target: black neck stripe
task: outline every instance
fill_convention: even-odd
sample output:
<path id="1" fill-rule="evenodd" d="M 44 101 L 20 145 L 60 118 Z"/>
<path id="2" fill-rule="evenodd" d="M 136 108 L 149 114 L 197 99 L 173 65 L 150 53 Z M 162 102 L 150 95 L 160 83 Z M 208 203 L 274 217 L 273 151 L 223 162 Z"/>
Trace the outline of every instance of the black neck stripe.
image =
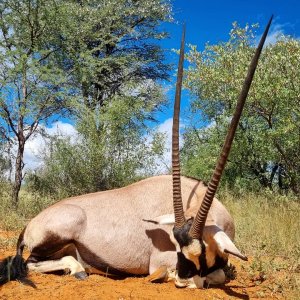
<path id="1" fill-rule="evenodd" d="M 219 269 L 221 269 L 225 267 L 227 263 L 227 259 L 225 259 L 217 255 L 216 254 L 214 266 L 208 267 L 206 259 L 206 248 L 204 244 L 202 243 L 201 242 L 202 249 L 201 254 L 199 258 L 200 266 L 200 276 L 202 277 L 206 276 L 211 273 Z"/>

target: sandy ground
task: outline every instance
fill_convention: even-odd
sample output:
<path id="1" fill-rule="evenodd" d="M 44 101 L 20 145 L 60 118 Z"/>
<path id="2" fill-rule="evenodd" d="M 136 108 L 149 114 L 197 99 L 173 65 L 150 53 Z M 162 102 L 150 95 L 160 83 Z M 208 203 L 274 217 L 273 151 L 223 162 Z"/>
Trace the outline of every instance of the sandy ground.
<path id="1" fill-rule="evenodd" d="M 251 258 L 249 262 L 241 262 L 235 259 L 231 261 L 235 266 L 237 273 L 237 278 L 221 286 L 197 290 L 176 288 L 172 282 L 159 284 L 150 283 L 148 277 L 139 278 L 113 279 L 98 275 L 90 275 L 85 281 L 80 281 L 69 275 L 59 275 L 30 273 L 29 278 L 37 285 L 36 289 L 18 282 L 10 282 L 0 287 L 0 299 L 5 300 L 10 299 L 15 300 L 20 299 L 25 300 L 77 299 L 83 300 L 86 299 L 92 300 L 105 299 L 116 299 L 120 300 L 131 299 L 173 299 L 180 300 L 203 299 L 207 300 L 216 299 L 297 299 L 279 289 L 274 289 L 274 284 L 279 276 L 288 276 L 285 272 L 276 274 L 276 277 L 272 277 L 265 279 L 258 273 L 250 276 L 247 271 L 247 265 L 251 264 Z M 0 249 L 0 260 L 9 255 L 14 255 L 14 249 Z M 9 234 L 4 234 L 8 237 Z"/>

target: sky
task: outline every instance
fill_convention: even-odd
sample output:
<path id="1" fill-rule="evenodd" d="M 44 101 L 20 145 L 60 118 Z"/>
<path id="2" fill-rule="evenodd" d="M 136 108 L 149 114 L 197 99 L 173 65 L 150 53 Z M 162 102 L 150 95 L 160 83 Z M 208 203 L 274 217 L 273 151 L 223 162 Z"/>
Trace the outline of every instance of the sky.
<path id="1" fill-rule="evenodd" d="M 267 42 L 270 43 L 276 41 L 276 36 L 283 33 L 291 36 L 295 38 L 300 38 L 300 1 L 294 0 L 260 0 L 245 1 L 223 0 L 225 1 L 217 0 L 204 1 L 198 0 L 173 0 L 174 23 L 170 23 L 162 24 L 162 28 L 166 30 L 170 34 L 169 38 L 161 42 L 160 44 L 166 52 L 166 57 L 167 61 L 175 64 L 170 83 L 166 83 L 170 105 L 157 115 L 158 123 L 158 130 L 167 134 L 167 144 L 170 143 L 170 138 L 172 122 L 171 121 L 173 111 L 172 104 L 174 97 L 175 76 L 178 60 L 178 55 L 171 50 L 178 49 L 180 44 L 182 24 L 186 22 L 186 45 L 189 44 L 197 45 L 198 50 L 203 50 L 206 43 L 214 44 L 227 40 L 234 21 L 236 21 L 242 26 L 249 24 L 260 23 L 260 28 L 258 34 L 262 32 L 270 17 L 273 13 L 274 18 Z M 39 149 L 43 149 L 44 141 L 38 136 L 27 143 L 25 154 L 25 163 L 28 169 L 33 169 L 41 164 L 39 157 Z M 50 134 L 55 134 L 58 132 L 70 136 L 76 135 L 76 130 L 68 121 L 63 119 L 47 128 Z M 184 115 L 189 105 L 189 96 L 187 91 L 183 91 L 182 100 L 181 120 L 184 128 Z M 166 155 L 165 164 L 170 154 L 166 147 Z"/>
<path id="2" fill-rule="evenodd" d="M 260 29 L 256 32 L 260 35 L 272 14 L 274 15 L 273 23 L 269 33 L 267 42 L 274 42 L 278 34 L 284 33 L 296 38 L 300 38 L 300 1 L 294 0 L 260 0 L 245 1 L 223 0 L 212 0 L 208 1 L 194 0 L 175 0 L 173 3 L 173 8 L 175 23 L 169 24 L 165 24 L 161 27 L 170 33 L 170 38 L 162 42 L 161 45 L 165 49 L 168 61 L 177 65 L 178 57 L 171 49 L 179 49 L 182 28 L 182 24 L 186 22 L 186 45 L 190 44 L 197 45 L 197 50 L 203 50 L 206 43 L 213 44 L 228 40 L 230 31 L 232 27 L 232 22 L 237 21 L 239 25 L 243 27 L 247 24 L 253 24 L 260 23 Z M 167 119 L 172 117 L 172 106 L 171 106 L 157 117 L 162 124 Z M 188 95 L 184 91 L 182 100 L 183 112 L 188 103 Z M 174 89 L 171 88 L 168 94 L 169 100 L 173 102 L 174 94 Z M 170 86 L 175 86 L 175 76 L 173 76 Z M 174 75 L 176 74 L 176 70 L 174 70 Z"/>

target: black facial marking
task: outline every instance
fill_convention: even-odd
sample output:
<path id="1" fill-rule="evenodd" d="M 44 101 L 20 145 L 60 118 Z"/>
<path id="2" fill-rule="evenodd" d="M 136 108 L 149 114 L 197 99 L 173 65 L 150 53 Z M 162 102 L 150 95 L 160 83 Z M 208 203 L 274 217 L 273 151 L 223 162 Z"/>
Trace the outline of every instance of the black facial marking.
<path id="1" fill-rule="evenodd" d="M 197 269 L 194 263 L 186 258 L 183 253 L 179 252 L 177 252 L 177 264 L 178 276 L 183 279 L 184 279 L 190 278 L 198 274 L 199 271 Z"/>
<path id="2" fill-rule="evenodd" d="M 209 267 L 207 266 L 206 257 L 206 251 L 205 246 L 201 241 L 201 247 L 202 249 L 201 254 L 199 257 L 200 270 L 197 270 L 197 269 L 194 263 L 185 257 L 183 253 L 179 252 L 177 254 L 177 266 L 178 276 L 183 279 L 191 278 L 192 277 L 196 275 L 199 275 L 200 277 L 204 277 L 215 271 L 219 269 L 222 269 L 226 267 L 228 260 L 221 257 L 217 255 L 215 259 L 215 263 L 213 266 Z"/>
<path id="3" fill-rule="evenodd" d="M 199 256 L 200 270 L 199 275 L 202 277 L 204 277 L 218 269 L 223 269 L 227 264 L 228 259 L 225 259 L 217 255 L 215 258 L 215 262 L 213 266 L 209 267 L 207 266 L 206 257 L 206 249 L 204 245 L 202 247 L 202 251 L 200 257 Z"/>
<path id="4" fill-rule="evenodd" d="M 180 228 L 174 227 L 173 229 L 173 233 L 176 240 L 179 244 L 180 248 L 187 246 L 192 242 L 192 239 L 188 233 L 193 222 L 193 219 L 189 219 L 184 225 L 184 226 Z"/>
<path id="5" fill-rule="evenodd" d="M 214 266 L 209 267 L 207 266 L 206 257 L 206 249 L 205 245 L 201 239 L 200 241 L 201 249 L 201 253 L 198 259 L 199 259 L 200 270 L 197 270 L 196 265 L 190 260 L 186 258 L 182 252 L 177 252 L 177 266 L 178 276 L 183 279 L 190 278 L 197 275 L 204 277 L 213 272 L 219 269 L 223 269 L 227 264 L 228 259 L 223 258 L 217 255 L 216 254 Z M 184 247 L 192 243 L 192 239 L 188 233 L 193 222 L 193 219 L 189 219 L 183 227 L 179 228 L 173 227 L 173 234 L 181 249 Z"/>
<path id="6" fill-rule="evenodd" d="M 181 252 L 177 252 L 177 264 L 176 268 L 178 272 L 178 276 L 183 279 L 184 279 L 190 278 L 200 273 L 199 272 L 193 262 L 185 257 L 185 255 Z M 184 225 L 184 226 L 180 228 L 174 227 L 173 230 L 173 234 L 181 249 L 186 246 L 187 246 L 192 242 L 192 238 L 190 237 L 189 232 L 191 226 L 193 222 L 193 219 L 189 219 Z"/>
<path id="7" fill-rule="evenodd" d="M 228 260 L 228 259 L 223 258 L 217 255 L 215 260 L 215 264 L 212 267 L 208 268 L 207 273 L 208 274 L 209 274 L 217 270 L 218 269 L 223 269 L 227 266 Z"/>

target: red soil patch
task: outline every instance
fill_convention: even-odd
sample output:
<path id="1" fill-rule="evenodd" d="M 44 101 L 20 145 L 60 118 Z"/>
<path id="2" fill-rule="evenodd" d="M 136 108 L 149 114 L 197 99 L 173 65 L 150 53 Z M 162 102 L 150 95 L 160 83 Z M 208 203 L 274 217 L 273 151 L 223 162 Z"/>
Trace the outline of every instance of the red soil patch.
<path id="1" fill-rule="evenodd" d="M 112 279 L 97 275 L 90 275 L 85 281 L 79 281 L 72 276 L 66 275 L 39 274 L 31 272 L 29 278 L 36 284 L 37 289 L 22 284 L 18 282 L 10 282 L 0 287 L 0 300 L 6 300 L 10 299 L 15 300 L 21 299 L 32 300 L 47 300 L 58 299 L 62 300 L 77 299 L 83 300 L 104 299 L 116 299 L 120 300 L 131 299 L 174 299 L 178 300 L 205 299 L 205 300 L 216 299 L 291 299 L 293 298 L 280 290 L 274 291 L 273 284 L 279 276 L 287 276 L 287 274 L 278 274 L 273 278 L 263 278 L 260 273 L 251 277 L 244 269 L 252 262 L 242 262 L 235 259 L 231 262 L 236 266 L 237 274 L 237 278 L 222 286 L 198 290 L 176 288 L 172 282 L 160 284 L 150 283 L 147 277 L 143 278 L 128 278 L 120 280 Z M 14 255 L 14 249 L 8 249 L 4 250 L 0 250 L 0 260 L 9 255 Z M 6 233 L 0 232 L 1 237 Z"/>
<path id="2" fill-rule="evenodd" d="M 0 230 L 0 238 L 7 239 L 12 238 L 18 236 L 19 233 L 17 233 L 13 231 L 6 231 Z"/>

